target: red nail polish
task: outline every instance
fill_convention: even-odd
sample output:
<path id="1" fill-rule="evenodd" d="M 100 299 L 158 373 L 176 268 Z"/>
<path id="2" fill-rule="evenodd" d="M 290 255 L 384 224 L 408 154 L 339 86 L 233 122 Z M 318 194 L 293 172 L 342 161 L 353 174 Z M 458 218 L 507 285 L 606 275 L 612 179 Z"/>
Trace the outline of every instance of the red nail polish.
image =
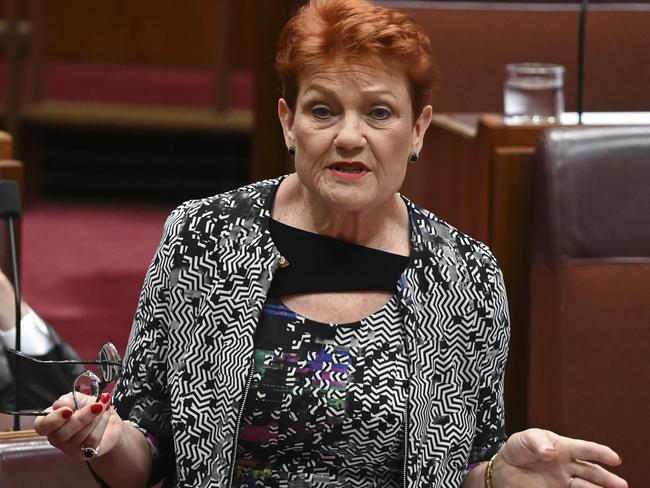
<path id="1" fill-rule="evenodd" d="M 107 411 L 109 410 L 111 406 L 109 402 L 108 404 L 106 404 L 105 410 Z"/>
<path id="2" fill-rule="evenodd" d="M 110 393 L 103 393 L 101 396 L 101 402 L 105 404 L 109 403 L 110 401 L 111 396 Z"/>
<path id="3" fill-rule="evenodd" d="M 67 419 L 71 417 L 73 413 L 73 411 L 68 409 L 66 409 L 61 412 L 61 416 L 65 419 Z"/>
<path id="4" fill-rule="evenodd" d="M 101 404 L 97 403 L 96 403 L 92 405 L 90 409 L 92 414 L 96 415 L 100 414 L 104 409 L 104 408 Z"/>

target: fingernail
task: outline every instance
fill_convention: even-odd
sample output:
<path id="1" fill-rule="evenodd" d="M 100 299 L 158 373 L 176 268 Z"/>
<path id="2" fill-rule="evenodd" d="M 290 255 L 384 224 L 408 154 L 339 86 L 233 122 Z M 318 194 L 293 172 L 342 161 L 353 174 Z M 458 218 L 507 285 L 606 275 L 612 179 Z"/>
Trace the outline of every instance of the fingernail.
<path id="1" fill-rule="evenodd" d="M 96 403 L 91 406 L 91 413 L 94 413 L 92 414 L 97 415 L 101 413 L 104 409 L 104 408 L 101 404 L 97 403 Z"/>
<path id="2" fill-rule="evenodd" d="M 67 419 L 71 417 L 73 413 L 73 411 L 69 409 L 65 409 L 61 412 L 61 416 L 65 419 Z"/>
<path id="3" fill-rule="evenodd" d="M 106 404 L 105 410 L 107 411 L 109 410 L 111 406 L 109 402 L 108 404 Z"/>
<path id="4" fill-rule="evenodd" d="M 618 465 L 621 465 L 622 463 L 623 462 L 621 457 L 619 455 L 619 461 Z"/>
<path id="5" fill-rule="evenodd" d="M 105 404 L 109 403 L 110 401 L 111 396 L 110 393 L 103 393 L 101 396 L 101 402 Z"/>

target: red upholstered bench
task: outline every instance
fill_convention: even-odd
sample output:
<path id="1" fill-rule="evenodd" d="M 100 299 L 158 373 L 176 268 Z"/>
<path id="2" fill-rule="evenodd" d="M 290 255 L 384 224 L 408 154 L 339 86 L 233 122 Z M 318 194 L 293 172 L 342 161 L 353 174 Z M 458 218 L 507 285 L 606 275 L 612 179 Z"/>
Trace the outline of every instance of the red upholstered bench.
<path id="1" fill-rule="evenodd" d="M 44 128 L 68 127 L 161 130 L 175 133 L 199 132 L 216 134 L 227 133 L 249 134 L 252 128 L 252 110 L 254 103 L 254 84 L 253 75 L 250 71 L 238 70 L 230 72 L 225 83 L 228 110 L 218 110 L 217 80 L 214 73 L 207 70 L 167 67 L 56 62 L 48 62 L 45 66 L 42 86 L 43 98 L 24 103 L 18 117 L 23 124 Z M 26 69 L 23 80 L 23 98 L 27 97 L 30 75 Z M 0 71 L 0 87 L 4 83 Z"/>
<path id="2" fill-rule="evenodd" d="M 204 70 L 171 67 L 169 68 L 120 65 L 54 62 L 49 62 L 45 68 L 45 98 L 51 100 L 105 103 L 131 103 L 141 105 L 176 106 L 199 108 L 208 108 L 214 106 L 215 91 L 216 83 L 214 73 Z M 253 110 L 253 75 L 248 71 L 240 70 L 230 72 L 226 85 L 231 110 Z"/>
<path id="3" fill-rule="evenodd" d="M 57 61 L 52 61 L 44 64 L 42 86 L 44 99 L 65 102 L 77 102 L 142 105 L 195 108 L 212 108 L 215 104 L 217 82 L 213 72 L 207 70 L 176 67 L 156 67 L 135 65 L 78 63 Z M 234 70 L 229 73 L 225 82 L 230 109 L 235 110 L 252 110 L 254 101 L 253 73 L 247 70 Z M 29 67 L 25 67 L 22 77 L 22 98 L 26 99 L 32 79 Z M 4 90 L 6 73 L 0 69 L 0 85 Z"/>

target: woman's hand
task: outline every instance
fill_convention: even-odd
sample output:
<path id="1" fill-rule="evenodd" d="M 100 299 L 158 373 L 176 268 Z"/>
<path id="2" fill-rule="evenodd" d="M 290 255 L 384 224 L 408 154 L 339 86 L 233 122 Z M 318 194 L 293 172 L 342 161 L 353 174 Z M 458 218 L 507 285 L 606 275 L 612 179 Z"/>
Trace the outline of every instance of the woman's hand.
<path id="1" fill-rule="evenodd" d="M 92 401 L 75 412 L 72 394 L 64 395 L 54 402 L 51 412 L 46 416 L 37 418 L 34 427 L 38 434 L 46 436 L 51 444 L 70 456 L 78 460 L 87 460 L 82 451 L 82 446 L 96 450 L 99 457 L 108 453 L 122 440 L 124 424 L 118 415 L 110 405 L 110 394 L 103 393 L 100 402 Z"/>
<path id="2" fill-rule="evenodd" d="M 52 410 L 47 416 L 38 418 L 35 424 L 36 432 L 47 437 L 51 444 L 72 457 L 81 461 L 90 460 L 83 455 L 82 446 L 96 450 L 98 456 L 90 458 L 94 472 L 110 486 L 119 486 L 125 488 L 139 488 L 145 485 L 150 476 L 151 464 L 151 455 L 148 443 L 140 431 L 121 420 L 119 416 L 110 405 L 110 394 L 104 393 L 99 403 L 92 400 L 75 412 L 71 393 L 61 397 L 51 406 Z"/>
<path id="3" fill-rule="evenodd" d="M 610 466 L 618 466 L 622 462 L 619 456 L 610 448 L 599 444 L 560 436 L 552 432 L 539 429 L 530 429 L 511 436 L 496 458 L 493 465 L 493 488 L 599 488 L 628 488 L 626 481 L 603 468 L 598 463 Z"/>

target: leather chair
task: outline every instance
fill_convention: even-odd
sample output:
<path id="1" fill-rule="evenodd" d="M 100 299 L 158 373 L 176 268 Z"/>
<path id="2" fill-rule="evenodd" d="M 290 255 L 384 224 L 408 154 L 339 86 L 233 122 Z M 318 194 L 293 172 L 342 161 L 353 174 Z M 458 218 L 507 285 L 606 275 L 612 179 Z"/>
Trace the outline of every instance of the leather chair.
<path id="1" fill-rule="evenodd" d="M 531 273 L 530 376 L 528 395 L 528 419 L 530 425 L 546 428 L 568 436 L 592 440 L 609 445 L 621 455 L 624 464 L 615 471 L 627 479 L 630 486 L 647 486 L 647 440 L 650 436 L 650 389 L 647 382 L 650 376 L 650 200 L 650 127 L 552 129 L 546 132 L 537 148 L 536 193 L 534 231 L 535 240 Z"/>
<path id="2" fill-rule="evenodd" d="M 0 488 L 68 488 L 72 487 L 87 488 L 94 488 L 98 487 L 84 463 L 75 461 L 53 447 L 48 442 L 46 438 L 39 436 L 33 431 L 0 432 Z"/>

